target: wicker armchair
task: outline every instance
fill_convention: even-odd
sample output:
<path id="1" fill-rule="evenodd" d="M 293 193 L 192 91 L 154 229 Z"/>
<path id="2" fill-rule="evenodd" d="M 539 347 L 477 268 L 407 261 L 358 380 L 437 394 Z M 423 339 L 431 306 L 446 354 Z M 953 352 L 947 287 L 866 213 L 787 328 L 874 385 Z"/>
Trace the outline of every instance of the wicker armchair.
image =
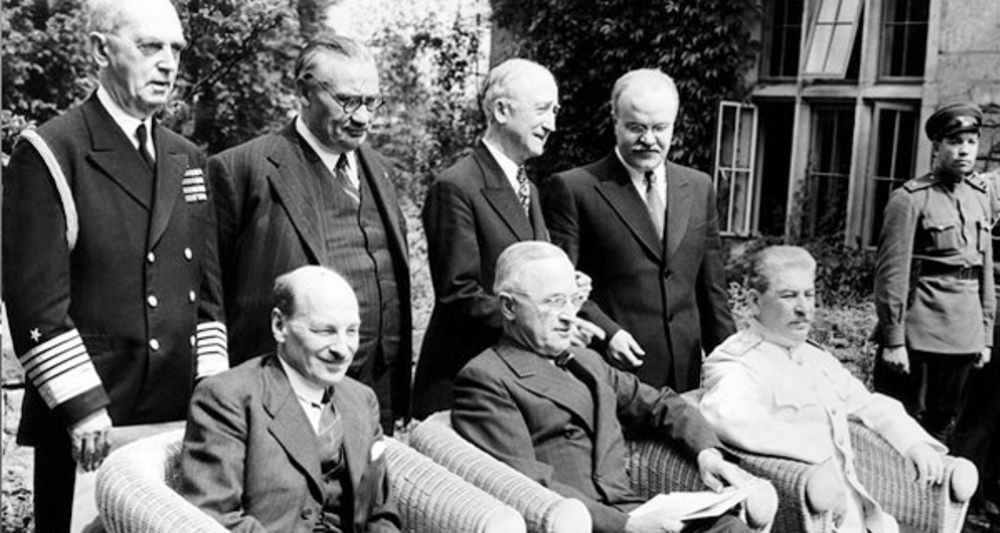
<path id="1" fill-rule="evenodd" d="M 861 482 L 881 505 L 903 525 L 919 531 L 947 533 L 961 531 L 970 498 L 975 489 L 978 477 L 974 466 L 965 459 L 948 456 L 945 462 L 945 483 L 939 486 L 925 488 L 915 483 L 916 471 L 912 463 L 899 454 L 879 435 L 858 421 L 851 420 L 852 443 L 855 451 L 855 463 Z M 833 508 L 837 500 L 840 482 L 834 473 L 822 467 L 797 461 L 734 451 L 742 460 L 745 469 L 772 482 L 779 493 L 779 504 L 774 527 L 775 531 L 833 532 Z"/>
<path id="2" fill-rule="evenodd" d="M 411 446 L 469 482 L 515 508 L 524 516 L 529 531 L 549 533 L 574 533 L 593 529 L 590 516 L 582 502 L 571 498 L 565 498 L 533 481 L 472 445 L 451 429 L 449 412 L 438 412 L 419 424 L 410 435 Z M 659 441 L 629 442 L 628 465 L 632 487 L 637 493 L 650 497 L 661 492 L 681 490 L 705 490 L 695 465 Z M 746 520 L 753 528 L 766 529 L 774 516 L 777 494 L 769 484 L 746 503 Z"/>
<path id="3" fill-rule="evenodd" d="M 112 533 L 206 533 L 227 531 L 221 525 L 189 503 L 173 490 L 179 480 L 179 461 L 183 430 L 175 430 L 134 442 L 112 453 L 98 471 L 96 497 L 105 528 Z M 405 530 L 415 532 L 463 532 L 500 533 L 525 531 L 524 521 L 517 512 L 394 439 L 388 438 L 385 454 L 392 484 Z"/>

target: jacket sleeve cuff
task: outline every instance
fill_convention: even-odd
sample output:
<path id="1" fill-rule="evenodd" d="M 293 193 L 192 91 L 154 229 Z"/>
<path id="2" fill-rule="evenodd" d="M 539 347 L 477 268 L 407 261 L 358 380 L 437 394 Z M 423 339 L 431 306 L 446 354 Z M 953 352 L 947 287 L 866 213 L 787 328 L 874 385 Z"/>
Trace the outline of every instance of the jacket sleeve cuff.
<path id="1" fill-rule="evenodd" d="M 890 347 L 905 346 L 905 329 L 900 326 L 883 326 L 882 341 L 883 346 Z"/>
<path id="2" fill-rule="evenodd" d="M 217 321 L 199 323 L 197 327 L 196 342 L 196 380 L 227 370 L 229 366 L 227 342 L 227 330 L 224 323 Z"/>
<path id="3" fill-rule="evenodd" d="M 64 422 L 72 423 L 107 405 L 110 401 L 77 329 L 72 329 L 47 340 L 26 353 L 20 358 L 27 380 L 37 391 L 48 407 Z"/>

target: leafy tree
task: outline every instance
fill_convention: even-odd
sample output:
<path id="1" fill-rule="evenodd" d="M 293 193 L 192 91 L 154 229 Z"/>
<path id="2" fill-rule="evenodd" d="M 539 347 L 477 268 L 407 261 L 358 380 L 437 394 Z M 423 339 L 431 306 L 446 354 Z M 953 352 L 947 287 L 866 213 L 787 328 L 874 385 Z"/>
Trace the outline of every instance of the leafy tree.
<path id="1" fill-rule="evenodd" d="M 742 99 L 746 93 L 744 74 L 750 63 L 755 46 L 746 28 L 747 17 L 755 14 L 755 0 L 527 0 L 492 0 L 494 19 L 498 26 L 509 31 L 513 42 L 507 55 L 530 58 L 548 67 L 558 79 L 562 109 L 558 122 L 559 130 L 550 142 L 547 153 L 535 163 L 545 173 L 582 164 L 604 155 L 613 144 L 609 99 L 613 83 L 622 74 L 635 68 L 658 67 L 673 77 L 680 93 L 681 109 L 674 132 L 672 160 L 706 170 L 711 167 L 715 117 L 720 99 Z"/>

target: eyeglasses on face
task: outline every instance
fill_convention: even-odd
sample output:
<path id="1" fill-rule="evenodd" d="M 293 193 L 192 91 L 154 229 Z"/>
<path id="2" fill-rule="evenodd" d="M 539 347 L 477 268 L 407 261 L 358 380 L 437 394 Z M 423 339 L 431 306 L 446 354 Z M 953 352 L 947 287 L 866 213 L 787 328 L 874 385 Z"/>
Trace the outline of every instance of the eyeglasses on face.
<path id="1" fill-rule="evenodd" d="M 316 85 L 320 88 L 335 102 L 340 105 L 344 112 L 349 115 L 353 114 L 362 106 L 366 107 L 370 113 L 375 113 L 386 103 L 381 94 L 371 95 L 352 95 L 338 94 L 331 89 L 327 83 L 313 79 Z"/>
<path id="2" fill-rule="evenodd" d="M 555 310 L 564 309 L 568 304 L 578 309 L 588 298 L 587 291 L 579 291 L 569 294 L 562 293 L 550 295 L 540 300 L 537 300 L 527 293 L 522 291 L 512 290 L 506 290 L 502 292 L 523 297 L 542 308 L 546 309 Z"/>

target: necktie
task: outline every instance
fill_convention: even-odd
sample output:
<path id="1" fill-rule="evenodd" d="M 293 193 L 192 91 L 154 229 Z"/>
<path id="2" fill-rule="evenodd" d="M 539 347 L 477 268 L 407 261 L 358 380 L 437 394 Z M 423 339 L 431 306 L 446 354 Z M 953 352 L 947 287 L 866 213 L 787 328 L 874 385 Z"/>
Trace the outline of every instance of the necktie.
<path id="1" fill-rule="evenodd" d="M 135 134 L 138 141 L 138 152 L 143 160 L 150 169 L 154 168 L 154 164 L 146 143 L 147 143 L 147 129 L 145 124 L 143 121 L 136 130 Z"/>
<path id="2" fill-rule="evenodd" d="M 360 203 L 360 194 L 359 190 L 352 182 L 349 176 L 348 169 L 348 161 L 347 154 L 343 152 L 340 156 L 335 166 L 335 177 L 344 190 L 356 203 Z"/>
<path id="3" fill-rule="evenodd" d="M 322 469 L 325 474 L 340 464 L 342 444 L 344 435 L 341 418 L 330 401 L 329 390 L 324 396 L 323 407 L 318 426 L 317 434 Z"/>
<path id="4" fill-rule="evenodd" d="M 523 166 L 518 168 L 517 179 L 518 185 L 517 194 L 519 202 L 524 210 L 526 215 L 530 216 L 530 189 L 527 176 Z"/>
<path id="5" fill-rule="evenodd" d="M 646 189 L 645 192 L 645 202 L 655 228 L 657 236 L 662 238 L 664 228 L 665 208 L 656 188 L 656 174 L 652 171 L 647 171 L 644 176 Z"/>

